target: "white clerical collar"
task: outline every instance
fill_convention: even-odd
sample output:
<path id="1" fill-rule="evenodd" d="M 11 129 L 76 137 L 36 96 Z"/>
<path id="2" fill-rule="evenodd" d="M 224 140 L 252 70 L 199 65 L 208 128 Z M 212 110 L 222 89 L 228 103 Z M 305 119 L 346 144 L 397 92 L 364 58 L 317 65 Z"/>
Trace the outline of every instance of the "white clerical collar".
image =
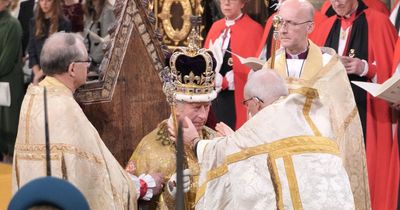
<path id="1" fill-rule="evenodd" d="M 243 13 L 240 13 L 235 19 L 231 20 L 229 20 L 225 18 L 225 23 L 227 27 L 229 27 L 235 24 L 235 21 L 239 19 L 243 16 Z"/>
<path id="2" fill-rule="evenodd" d="M 289 59 L 306 59 L 308 52 L 308 48 L 309 48 L 308 46 L 305 50 L 297 54 L 290 54 L 290 53 L 286 51 L 286 58 Z"/>

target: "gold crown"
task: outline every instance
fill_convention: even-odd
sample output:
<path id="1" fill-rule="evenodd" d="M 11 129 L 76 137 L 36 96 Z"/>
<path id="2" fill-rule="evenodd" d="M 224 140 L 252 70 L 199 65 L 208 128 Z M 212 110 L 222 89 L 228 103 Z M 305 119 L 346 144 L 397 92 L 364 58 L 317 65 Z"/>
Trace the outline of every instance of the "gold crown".
<path id="1" fill-rule="evenodd" d="M 177 100 L 192 101 L 211 101 L 216 97 L 215 86 L 215 68 L 216 62 L 212 55 L 211 51 L 203 48 L 199 49 L 198 46 L 198 34 L 193 29 L 189 37 L 189 45 L 185 48 L 177 48 L 172 55 L 169 62 L 171 71 L 171 76 L 174 87 Z"/>

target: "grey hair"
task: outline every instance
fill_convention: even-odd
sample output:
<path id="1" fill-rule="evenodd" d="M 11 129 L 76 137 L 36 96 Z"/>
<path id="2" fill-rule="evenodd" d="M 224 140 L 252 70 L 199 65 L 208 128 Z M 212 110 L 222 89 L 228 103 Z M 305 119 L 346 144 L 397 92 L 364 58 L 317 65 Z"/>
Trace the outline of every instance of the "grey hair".
<path id="1" fill-rule="evenodd" d="M 283 78 L 279 74 L 272 70 L 265 69 L 258 71 L 251 74 L 244 88 L 244 96 L 246 100 L 253 97 L 257 97 L 263 101 L 263 107 L 264 107 L 272 103 L 278 99 L 282 96 L 288 95 L 288 89 Z"/>
<path id="2" fill-rule="evenodd" d="M 46 75 L 50 75 L 61 74 L 67 72 L 70 64 L 78 59 L 82 59 L 85 55 L 83 51 L 79 46 L 78 43 L 81 42 L 83 43 L 81 37 L 77 35 L 72 33 L 59 32 L 53 34 L 46 40 L 41 52 L 40 59 L 40 65 L 43 71 Z"/>

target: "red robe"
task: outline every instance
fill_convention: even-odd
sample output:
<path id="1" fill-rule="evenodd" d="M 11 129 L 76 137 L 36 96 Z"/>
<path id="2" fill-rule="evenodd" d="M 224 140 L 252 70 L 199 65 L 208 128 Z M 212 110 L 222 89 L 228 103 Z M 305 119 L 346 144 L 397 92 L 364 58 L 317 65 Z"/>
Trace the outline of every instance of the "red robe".
<path id="1" fill-rule="evenodd" d="M 363 0 L 363 1 L 368 7 L 376 10 L 383 13 L 384 14 L 388 16 L 390 15 L 390 13 L 386 5 L 380 0 Z M 326 0 L 323 5 L 322 5 L 320 10 L 322 14 L 326 14 L 327 11 L 331 6 L 330 0 Z"/>
<path id="2" fill-rule="evenodd" d="M 257 57 L 259 56 L 262 51 L 264 47 L 267 43 L 266 44 L 269 35 L 272 29 L 272 22 L 273 18 L 276 13 L 274 13 L 268 18 L 264 27 L 264 31 L 262 37 L 258 46 L 257 52 L 256 53 Z M 269 48 L 269 52 L 271 52 L 272 47 L 270 42 L 269 44 L 268 42 Z M 272 36 L 272 33 L 271 34 Z M 272 42 L 272 39 L 271 40 Z M 268 58 L 267 59 L 268 61 Z"/>
<path id="3" fill-rule="evenodd" d="M 396 126 L 393 143 L 392 148 L 390 167 L 390 175 L 392 175 L 388 177 L 389 184 L 387 185 L 391 186 L 396 187 L 394 186 L 399 186 L 400 172 L 399 148 L 399 127 L 398 129 L 399 123 L 399 114 L 398 112 Z M 393 74 L 397 71 L 397 67 L 400 63 L 400 39 L 398 39 L 396 43 L 393 60 Z M 398 193 L 400 192 L 393 190 L 393 193 L 388 195 L 388 202 L 389 200 L 391 205 L 389 209 L 395 209 L 396 207 L 396 202 L 395 202 L 398 198 Z M 389 188 L 389 190 L 392 190 L 392 189 Z"/>
<path id="4" fill-rule="evenodd" d="M 244 16 L 235 22 L 235 24 L 229 29 L 231 30 L 230 47 L 233 52 L 243 57 L 256 57 L 256 51 L 261 38 L 262 32 L 262 26 L 250 18 L 248 15 L 244 14 Z M 235 93 L 236 126 L 236 130 L 238 128 L 247 120 L 246 109 L 242 103 L 243 97 L 244 86 L 247 80 L 248 72 L 249 74 L 250 69 L 244 65 L 242 65 L 236 56 L 232 56 L 233 60 L 233 65 Z M 211 39 L 213 44 L 217 38 L 221 35 L 225 28 L 225 19 L 220 19 L 213 24 L 210 30 L 207 35 L 204 47 L 207 48 Z"/>
<path id="5" fill-rule="evenodd" d="M 266 44 L 269 35 L 270 34 L 272 35 L 272 31 L 271 34 L 270 32 L 272 29 L 272 20 L 274 16 L 277 13 L 274 13 L 268 18 L 264 28 L 264 31 L 260 42 L 258 47 L 256 55 L 259 56 L 261 52 L 265 45 L 268 44 L 269 48 L 269 52 L 271 52 L 272 48 L 272 47 L 271 43 L 267 43 Z M 317 10 L 315 10 L 314 13 L 314 31 L 309 35 L 309 39 L 313 41 L 318 36 L 315 32 L 316 28 L 319 27 L 320 23 L 327 17 Z M 277 47 L 276 51 L 279 47 L 279 43 L 277 43 Z M 267 57 L 267 61 L 269 58 L 270 57 Z"/>
<path id="6" fill-rule="evenodd" d="M 393 140 L 391 114 L 391 109 L 386 101 L 374 98 L 367 93 L 366 133 L 366 150 L 367 162 L 372 209 L 377 210 L 385 209 L 386 210 L 395 209 L 397 190 L 397 186 L 392 185 L 392 178 L 396 179 L 393 173 L 392 166 Z M 391 75 L 393 51 L 397 36 L 396 30 L 386 15 L 371 9 L 364 10 L 368 28 L 368 42 L 362 45 L 368 45 L 368 57 L 369 71 L 367 77 L 370 78 L 376 73 L 377 79 L 377 83 L 382 83 L 388 79 Z M 320 23 L 325 27 L 320 27 L 317 32 L 321 36 L 316 40 L 316 44 L 321 46 L 325 45 L 332 27 L 337 17 L 335 15 Z M 376 69 L 372 65 L 372 61 L 376 61 Z"/>

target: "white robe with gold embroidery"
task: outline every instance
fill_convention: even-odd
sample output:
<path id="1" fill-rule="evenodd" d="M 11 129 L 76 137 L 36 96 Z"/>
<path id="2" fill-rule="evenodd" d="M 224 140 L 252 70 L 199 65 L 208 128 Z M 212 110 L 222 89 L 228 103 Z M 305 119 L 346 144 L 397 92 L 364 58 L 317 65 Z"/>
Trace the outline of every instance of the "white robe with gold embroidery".
<path id="1" fill-rule="evenodd" d="M 354 209 L 354 202 L 350 184 L 346 171 L 342 164 L 337 145 L 333 140 L 334 136 L 329 115 L 329 109 L 321 104 L 316 89 L 301 88 L 295 91 L 286 98 L 282 99 L 263 109 L 247 122 L 233 135 L 211 142 L 206 143 L 202 152 L 202 145 L 198 148 L 199 160 L 201 162 L 200 187 L 197 194 L 197 204 L 196 209 L 311 209 Z"/>
<path id="2" fill-rule="evenodd" d="M 80 190 L 87 200 L 91 209 L 107 210 L 136 209 L 137 201 L 136 189 L 132 181 L 107 148 L 101 139 L 97 131 L 88 120 L 79 105 L 74 99 L 71 91 L 56 79 L 48 76 L 37 86 L 31 85 L 28 89 L 21 108 L 18 133 L 14 152 L 13 173 L 13 189 L 14 193 L 28 182 L 39 177 L 46 176 L 45 140 L 44 119 L 43 86 L 47 87 L 48 116 L 51 157 L 51 171 L 53 176 L 66 179 Z"/>
<path id="3" fill-rule="evenodd" d="M 275 68 L 280 75 L 286 79 L 289 89 L 294 89 L 300 87 L 311 87 L 317 89 L 322 103 L 330 109 L 330 117 L 335 137 L 334 139 L 339 146 L 340 154 L 343 160 L 344 165 L 349 176 L 355 203 L 356 209 L 370 209 L 370 198 L 366 162 L 365 149 L 361 125 L 353 94 L 346 71 L 338 56 L 333 49 L 324 47 L 322 49 L 309 40 L 309 50 L 300 78 L 288 77 L 286 67 L 293 68 L 286 64 L 285 52 L 283 48 L 276 52 Z"/>
<path id="4" fill-rule="evenodd" d="M 203 160 L 199 182 L 200 186 L 196 197 L 197 209 L 327 209 L 370 209 L 369 193 L 365 157 L 365 152 L 360 121 L 354 99 L 345 69 L 332 49 L 320 48 L 310 41 L 310 47 L 300 78 L 292 78 L 287 75 L 284 53 L 281 49 L 277 54 L 275 67 L 281 76 L 285 77 L 292 94 L 304 94 L 303 98 L 299 95 L 290 95 L 287 99 L 279 101 L 264 109 L 248 122 L 233 135 L 212 143 L 198 143 L 199 160 Z M 314 96 L 307 91 L 299 91 L 303 87 L 310 87 L 318 90 L 318 97 Z M 293 155 L 297 143 L 306 145 L 297 153 Z M 321 149 L 322 153 L 314 152 L 309 152 L 313 147 Z M 348 179 L 350 179 L 352 193 L 348 191 Z M 205 153 L 200 152 L 203 148 Z"/>

